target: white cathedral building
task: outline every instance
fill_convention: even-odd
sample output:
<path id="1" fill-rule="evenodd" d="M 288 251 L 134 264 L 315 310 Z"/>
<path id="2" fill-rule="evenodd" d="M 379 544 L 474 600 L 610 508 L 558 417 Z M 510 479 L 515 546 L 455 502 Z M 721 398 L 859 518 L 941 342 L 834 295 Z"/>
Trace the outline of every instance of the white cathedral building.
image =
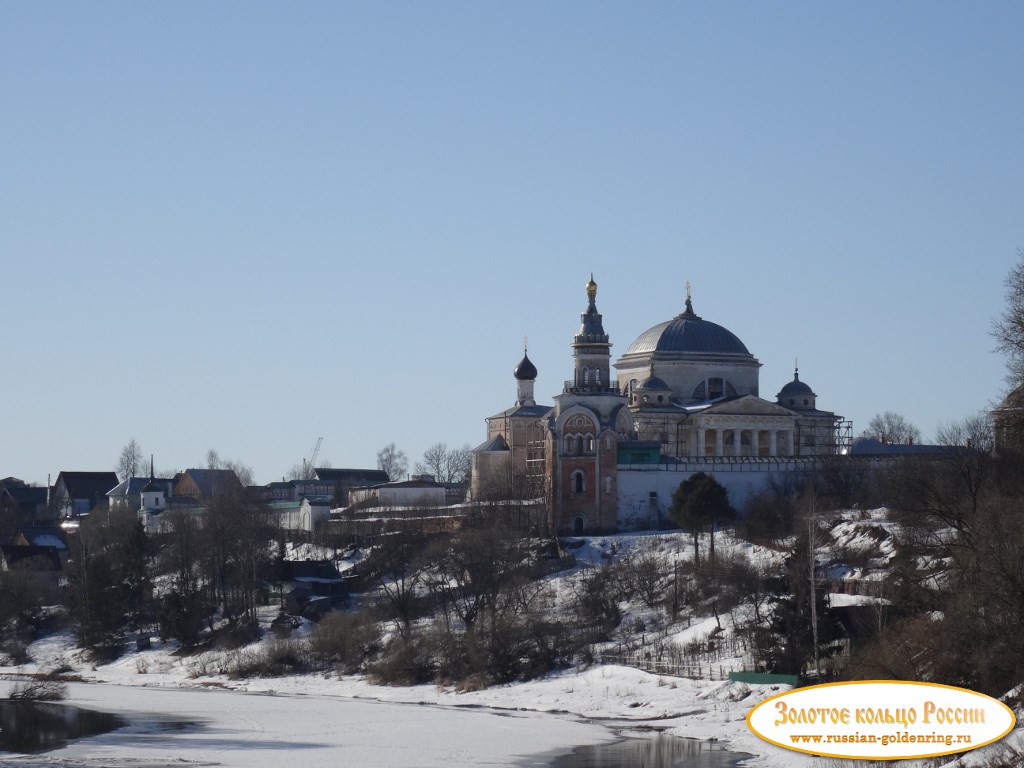
<path id="1" fill-rule="evenodd" d="M 848 442 L 850 424 L 832 412 L 818 409 L 816 392 L 794 372 L 793 380 L 783 385 L 773 401 L 759 397 L 760 363 L 733 332 L 696 314 L 688 287 L 684 312 L 643 332 L 611 367 L 611 343 L 596 305 L 597 286 L 592 277 L 586 287 L 588 302 L 572 344 L 573 374 L 551 406 L 538 405 L 532 396 L 538 372 L 526 354 L 515 370 L 518 398 L 513 406 L 487 419 L 489 439 L 473 451 L 473 497 L 482 499 L 497 489 L 546 498 L 551 529 L 558 534 L 653 527 L 665 520 L 673 490 L 698 470 L 712 474 L 730 491 L 730 501 L 738 508 L 774 474 L 814 469 L 826 457 L 840 453 Z"/>

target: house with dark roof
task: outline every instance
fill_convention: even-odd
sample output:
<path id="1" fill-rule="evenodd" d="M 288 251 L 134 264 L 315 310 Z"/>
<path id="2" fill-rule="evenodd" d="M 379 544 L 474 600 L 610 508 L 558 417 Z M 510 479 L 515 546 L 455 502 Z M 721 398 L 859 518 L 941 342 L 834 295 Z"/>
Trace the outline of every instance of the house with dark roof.
<path id="1" fill-rule="evenodd" d="M 177 497 L 187 497 L 201 501 L 208 500 L 218 494 L 227 493 L 241 492 L 244 488 L 234 471 L 230 469 L 200 469 L 192 468 L 184 472 L 173 489 L 172 496 Z"/>
<path id="2" fill-rule="evenodd" d="M 67 564 L 69 549 L 65 536 L 61 528 L 57 526 L 39 525 L 35 526 L 26 526 L 21 528 L 14 537 L 12 543 L 17 546 L 52 549 L 57 552 L 62 566 Z"/>
<path id="3" fill-rule="evenodd" d="M 123 481 L 108 492 L 108 505 L 111 510 L 126 510 L 134 512 L 138 512 L 141 507 L 143 490 L 152 482 L 158 483 L 164 492 L 165 496 L 170 496 L 173 489 L 176 484 L 176 479 L 144 477 L 132 477 Z"/>
<path id="4" fill-rule="evenodd" d="M 31 486 L 19 481 L 10 484 L 0 481 L 0 517 L 11 520 L 18 525 L 52 521 L 52 516 L 48 508 L 48 488 Z"/>
<path id="5" fill-rule="evenodd" d="M 316 495 L 330 495 L 333 499 L 335 506 L 342 507 L 351 503 L 349 499 L 349 490 L 353 488 L 389 482 L 390 478 L 385 471 L 377 469 L 329 468 L 314 468 L 314 475 L 319 485 L 318 490 L 303 491 L 303 495 L 309 496 Z"/>
<path id="6" fill-rule="evenodd" d="M 89 513 L 98 507 L 105 508 L 108 501 L 107 493 L 120 483 L 114 471 L 100 472 L 62 471 L 58 476 L 53 489 L 53 504 L 59 515 L 64 518 L 70 518 Z"/>

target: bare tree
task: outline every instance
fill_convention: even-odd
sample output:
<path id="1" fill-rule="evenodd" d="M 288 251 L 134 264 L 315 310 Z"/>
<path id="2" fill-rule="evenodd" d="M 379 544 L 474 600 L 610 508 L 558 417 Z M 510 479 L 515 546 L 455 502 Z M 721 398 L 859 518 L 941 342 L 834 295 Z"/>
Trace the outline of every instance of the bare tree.
<path id="1" fill-rule="evenodd" d="M 445 443 L 440 442 L 431 446 L 424 452 L 423 461 L 416 464 L 415 469 L 417 474 L 432 474 L 436 481 L 442 483 L 461 483 L 467 480 L 470 470 L 470 449 L 468 445 L 458 448 L 449 449 Z"/>
<path id="2" fill-rule="evenodd" d="M 216 450 L 212 448 L 208 450 L 206 457 L 206 469 L 218 469 L 222 468 L 222 463 L 219 455 Z"/>
<path id="3" fill-rule="evenodd" d="M 397 448 L 393 441 L 377 452 L 377 468 L 387 473 L 389 480 L 393 481 L 401 479 L 406 475 L 408 468 L 408 459 L 406 454 L 401 450 Z"/>
<path id="4" fill-rule="evenodd" d="M 919 443 L 921 439 L 921 433 L 919 429 L 900 414 L 890 411 L 886 411 L 883 413 L 877 414 L 872 418 L 863 434 L 867 437 L 873 437 L 886 444 L 902 444 Z"/>
<path id="5" fill-rule="evenodd" d="M 234 471 L 239 480 L 243 486 L 248 486 L 253 484 L 253 473 L 252 468 L 239 461 L 221 458 L 218 452 L 214 449 L 210 449 L 207 453 L 206 460 L 206 469 L 228 469 Z"/>
<path id="6" fill-rule="evenodd" d="M 1001 314 L 993 320 L 992 333 L 997 343 L 997 349 L 1006 355 L 1008 369 L 1007 378 L 1012 388 L 1024 383 L 1024 249 L 1018 249 L 1018 261 L 1005 278 L 1005 306 Z"/>
<path id="7" fill-rule="evenodd" d="M 144 458 L 141 447 L 133 437 L 121 450 L 115 468 L 116 473 L 122 481 L 133 477 L 138 476 L 143 467 Z"/>

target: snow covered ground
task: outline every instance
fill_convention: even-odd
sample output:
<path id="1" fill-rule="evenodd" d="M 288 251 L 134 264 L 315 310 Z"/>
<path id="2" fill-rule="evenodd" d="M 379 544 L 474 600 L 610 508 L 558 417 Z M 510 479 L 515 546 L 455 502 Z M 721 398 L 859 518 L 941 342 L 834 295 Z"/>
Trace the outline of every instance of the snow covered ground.
<path id="1" fill-rule="evenodd" d="M 393 687 L 373 685 L 363 677 L 310 674 L 271 678 L 230 679 L 217 671 L 224 668 L 227 651 L 180 657 L 175 645 L 156 643 L 152 649 L 127 653 L 112 664 L 93 666 L 75 646 L 69 631 L 39 640 L 28 649 L 33 661 L 21 667 L 0 667 L 0 678 L 18 679 L 21 675 L 67 667 L 87 682 L 70 684 L 68 704 L 129 715 L 161 715 L 198 721 L 196 729 L 159 731 L 143 725 L 84 740 L 42 756 L 0 758 L 0 766 L 43 765 L 70 768 L 106 766 L 265 766 L 374 765 L 389 768 L 443 766 L 516 766 L 528 758 L 612 740 L 624 729 L 652 727 L 680 737 L 717 740 L 731 750 L 754 755 L 744 764 L 755 768 L 854 765 L 846 761 L 822 760 L 774 747 L 755 736 L 746 727 L 745 716 L 756 703 L 786 688 L 670 677 L 612 665 L 564 671 L 540 680 L 465 692 L 437 686 Z M 684 556 L 689 543 L 683 534 L 642 534 L 588 539 L 576 552 L 580 561 L 598 563 L 637 547 L 662 551 L 666 557 Z M 719 547 L 742 550 L 754 562 L 778 561 L 781 554 L 722 536 Z M 717 625 L 713 618 L 673 631 L 673 639 L 682 643 L 707 634 Z M 879 522 L 869 518 L 859 531 L 841 528 L 847 546 Z M 267 624 L 277 609 L 268 609 L 265 617 Z"/>

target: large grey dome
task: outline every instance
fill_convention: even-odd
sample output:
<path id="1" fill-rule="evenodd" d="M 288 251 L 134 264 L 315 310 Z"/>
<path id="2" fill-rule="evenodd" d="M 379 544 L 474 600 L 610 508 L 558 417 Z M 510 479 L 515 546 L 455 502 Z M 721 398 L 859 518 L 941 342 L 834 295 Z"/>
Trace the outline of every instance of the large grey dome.
<path id="1" fill-rule="evenodd" d="M 659 324 L 649 329 L 639 336 L 628 348 L 625 355 L 667 352 L 715 353 L 750 355 L 748 349 L 736 335 L 718 324 L 704 320 L 694 313 L 690 299 L 686 298 L 686 311 L 671 320 Z"/>

